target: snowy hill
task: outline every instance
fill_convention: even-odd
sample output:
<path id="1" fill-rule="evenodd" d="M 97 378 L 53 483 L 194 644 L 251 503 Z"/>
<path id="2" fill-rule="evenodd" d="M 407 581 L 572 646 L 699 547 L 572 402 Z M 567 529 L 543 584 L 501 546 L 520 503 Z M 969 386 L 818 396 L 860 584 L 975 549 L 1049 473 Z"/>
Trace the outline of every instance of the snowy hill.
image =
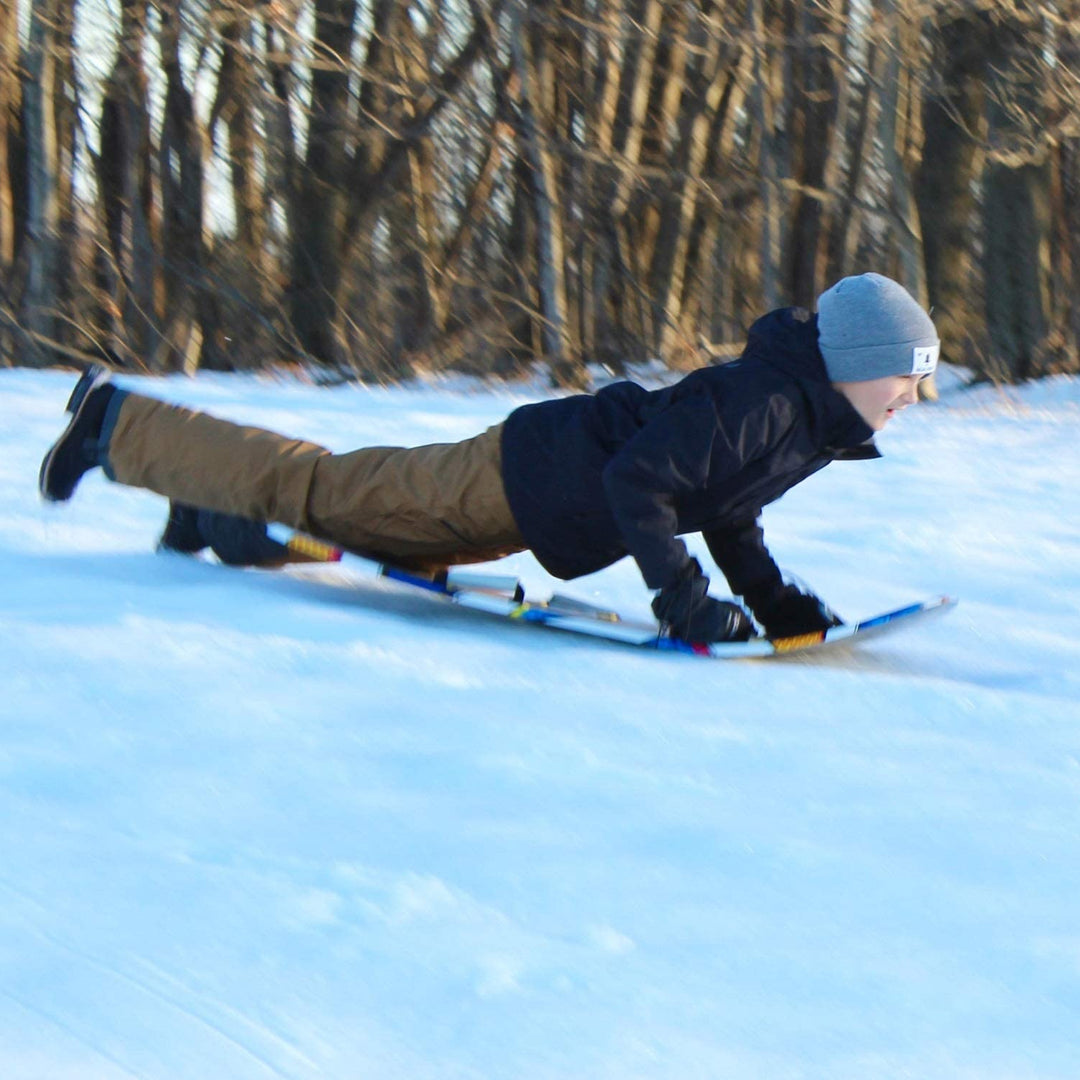
<path id="1" fill-rule="evenodd" d="M 941 403 L 908 411 L 881 436 L 882 461 L 834 464 L 766 511 L 766 533 L 776 558 L 851 619 L 943 592 L 962 599 L 953 615 L 847 656 L 772 663 L 725 663 L 658 655 L 497 622 L 376 582 L 349 589 L 154 553 L 164 501 L 90 476 L 67 507 L 42 506 L 35 491 L 38 461 L 59 430 L 71 374 L 0 371 L 0 1076 L 8 1080 L 356 1080 L 714 1080 L 1076 1078 L 1080 1065 L 1080 382 L 1063 378 L 1007 394 L 952 388 Z M 440 441 L 474 434 L 538 391 L 443 383 L 397 390 L 311 387 L 252 377 L 124 381 L 134 388 L 349 450 L 356 445 Z M 627 561 L 563 590 L 645 615 L 650 597 Z M 504 562 L 540 592 L 554 584 L 527 555 Z"/>

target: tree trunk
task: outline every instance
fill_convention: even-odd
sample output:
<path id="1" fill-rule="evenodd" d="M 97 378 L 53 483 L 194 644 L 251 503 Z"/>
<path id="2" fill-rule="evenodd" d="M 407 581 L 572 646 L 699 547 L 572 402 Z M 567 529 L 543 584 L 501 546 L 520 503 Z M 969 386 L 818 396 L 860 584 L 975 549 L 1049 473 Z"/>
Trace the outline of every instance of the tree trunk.
<path id="1" fill-rule="evenodd" d="M 254 295 L 265 298 L 267 290 L 265 259 L 267 255 L 267 209 L 261 174 L 257 163 L 258 143 L 254 116 L 256 87 L 252 61 L 252 27 L 249 19 L 243 15 L 224 24 L 221 31 L 222 59 L 218 74 L 216 96 L 211 110 L 210 127 L 211 137 L 218 120 L 224 120 L 228 134 L 227 144 L 238 254 L 253 274 Z"/>
<path id="2" fill-rule="evenodd" d="M 984 226 L 985 248 L 985 289 L 990 350 L 985 374 L 1015 381 L 1043 375 L 1054 362 L 1047 349 L 1050 320 L 1049 251 L 1050 247 L 1049 162 L 1044 130 L 1043 51 L 1045 43 L 1040 16 L 1005 14 L 995 18 L 991 28 L 989 63 L 988 138 L 991 149 L 985 177 Z"/>
<path id="3" fill-rule="evenodd" d="M 498 120 L 485 143 L 485 153 L 476 178 L 467 195 L 454 233 L 445 246 L 438 266 L 439 298 L 437 308 L 444 320 L 439 326 L 440 331 L 445 330 L 445 318 L 450 306 L 450 296 L 461 261 L 484 214 L 490 212 L 490 200 L 500 165 L 504 158 L 504 144 L 513 134 L 509 126 Z"/>
<path id="4" fill-rule="evenodd" d="M 881 41 L 880 24 L 871 31 L 868 43 L 866 69 L 852 128 L 847 172 L 839 201 L 839 210 L 834 216 L 828 250 L 828 261 L 824 281 L 829 285 L 850 274 L 854 267 L 865 215 L 861 205 L 860 195 L 871 158 L 880 105 L 879 89 L 882 83 L 888 48 L 887 36 Z"/>
<path id="5" fill-rule="evenodd" d="M 0 4 L 0 280 L 11 283 L 16 249 L 15 186 L 13 172 L 15 162 L 11 150 L 19 131 L 19 118 L 22 96 L 19 75 L 19 52 L 17 6 L 13 3 Z"/>
<path id="6" fill-rule="evenodd" d="M 1077 286 L 1080 281 L 1080 138 L 1072 137 L 1064 140 L 1060 150 L 1059 170 L 1060 174 L 1059 227 L 1059 240 L 1064 249 L 1064 258 L 1068 260 L 1069 272 L 1066 284 L 1071 287 L 1065 295 L 1066 302 L 1062 320 L 1067 329 L 1073 358 L 1071 369 L 1074 373 L 1080 368 L 1080 304 L 1076 303 Z"/>
<path id="7" fill-rule="evenodd" d="M 35 0 L 32 9 L 26 65 L 26 80 L 23 97 L 28 169 L 27 275 L 22 307 L 22 323 L 36 347 L 24 357 L 42 365 L 51 362 L 51 353 L 41 344 L 56 340 L 57 284 L 60 257 L 59 212 L 58 150 L 55 105 L 57 74 L 56 30 L 59 12 L 59 0 Z"/>
<path id="8" fill-rule="evenodd" d="M 894 234 L 895 268 L 891 267 L 892 275 L 922 303 L 926 304 L 926 286 L 920 221 L 912 183 L 912 158 L 917 156 L 921 140 L 917 132 L 912 130 L 915 114 L 913 95 L 916 91 L 911 66 L 914 36 L 917 42 L 919 27 L 912 24 L 902 0 L 884 0 L 882 7 L 886 26 L 891 28 L 879 120 L 879 139 L 882 149 L 884 170 L 889 179 L 889 194 L 891 226 Z"/>
<path id="9" fill-rule="evenodd" d="M 56 30 L 57 43 L 56 91 L 54 95 L 54 121 L 57 140 L 57 168 L 58 230 L 61 254 L 57 274 L 56 290 L 59 306 L 64 315 L 71 309 L 74 296 L 78 232 L 76 216 L 75 182 L 77 169 L 76 140 L 79 128 L 78 117 L 81 110 L 74 60 L 76 0 L 60 0 Z M 65 327 L 58 330 L 62 338 L 71 339 L 70 321 L 65 321 Z"/>
<path id="10" fill-rule="evenodd" d="M 159 157 L 162 206 L 163 285 L 165 298 L 166 328 L 162 344 L 167 351 L 158 366 L 192 372 L 199 366 L 205 353 L 211 368 L 225 368 L 225 344 L 206 278 L 203 212 L 204 180 L 201 138 L 196 119 L 192 94 L 185 83 L 180 60 L 179 35 L 180 17 L 179 0 L 158 0 L 161 20 L 160 47 L 166 83 Z"/>
<path id="11" fill-rule="evenodd" d="M 112 287 L 114 308 L 120 315 L 120 324 L 115 326 L 114 350 L 144 367 L 154 354 L 157 335 L 156 284 L 158 261 L 154 240 L 147 78 L 141 62 L 146 20 L 146 0 L 124 0 L 121 12 L 121 34 L 115 63 L 105 88 L 100 126 L 100 152 L 98 160 L 98 187 L 105 218 L 106 236 L 113 269 Z"/>
<path id="12" fill-rule="evenodd" d="M 617 219 L 625 214 L 636 178 L 635 174 L 641 160 L 650 90 L 655 70 L 658 38 L 665 6 L 658 0 L 632 0 L 629 14 L 638 31 L 624 52 L 624 62 L 621 74 L 621 88 L 613 138 L 615 152 L 621 159 L 618 184 L 614 200 L 613 213 Z"/>
<path id="13" fill-rule="evenodd" d="M 657 344 L 655 308 L 647 286 L 648 265 L 646 249 L 651 243 L 649 236 L 651 208 L 642 199 L 634 200 L 634 196 L 645 188 L 641 171 L 651 89 L 654 82 L 660 31 L 664 14 L 664 4 L 659 0 L 630 0 L 626 5 L 627 22 L 632 29 L 625 37 L 618 103 L 613 139 L 613 160 L 617 162 L 616 181 L 610 203 L 611 227 L 607 230 L 614 239 L 613 253 L 623 281 L 620 300 L 620 336 L 637 342 L 646 355 L 653 355 Z M 655 219 L 650 226 L 654 230 L 660 225 Z"/>
<path id="14" fill-rule="evenodd" d="M 1080 83 L 1080 0 L 1062 0 L 1060 12 L 1063 22 L 1058 31 L 1056 66 L 1054 71 L 1053 120 L 1051 128 L 1057 135 L 1058 146 L 1052 151 L 1053 185 L 1052 233 L 1053 247 L 1052 294 L 1053 326 L 1061 341 L 1061 369 L 1073 373 L 1080 371 L 1080 305 L 1076 298 L 1080 290 L 1080 127 L 1076 124 L 1077 88 Z"/>
<path id="15" fill-rule="evenodd" d="M 307 157 L 294 222 L 292 316 L 299 339 L 312 354 L 341 368 L 347 362 L 340 329 L 344 299 L 344 267 L 357 243 L 360 227 L 383 196 L 392 191 L 408 161 L 410 150 L 426 135 L 489 44 L 491 23 L 498 16 L 503 0 L 496 0 L 489 15 L 473 4 L 474 28 L 465 42 L 421 95 L 413 110 L 413 119 L 383 141 L 377 166 L 368 151 L 368 140 L 356 138 L 356 153 L 347 160 L 342 132 L 356 131 L 348 124 L 349 73 L 328 61 L 314 73 Z M 317 22 L 318 53 L 324 57 L 350 56 L 354 0 L 320 0 Z M 363 109 L 365 87 L 361 88 L 360 101 Z"/>
<path id="16" fill-rule="evenodd" d="M 703 75 L 712 75 L 708 85 L 689 92 L 683 115 L 685 152 L 680 155 L 684 177 L 676 198 L 676 213 L 668 218 L 664 231 L 670 238 L 671 255 L 663 288 L 657 291 L 665 318 L 659 354 L 667 360 L 678 352 L 694 354 L 698 350 L 690 320 L 701 310 L 701 285 L 696 291 L 696 301 L 691 299 L 690 278 L 705 253 L 712 254 L 712 231 L 705 227 L 698 213 L 700 195 L 703 190 L 711 147 L 727 142 L 726 130 L 731 126 L 738 85 L 745 77 L 742 52 L 717 48 L 711 64 Z M 705 220 L 714 221 L 717 210 L 712 207 Z"/>
<path id="17" fill-rule="evenodd" d="M 349 73 L 346 65 L 352 51 L 356 5 L 355 0 L 316 0 L 315 41 L 313 47 L 317 63 L 312 79 L 307 150 L 293 221 L 291 304 L 292 323 L 302 347 L 313 357 L 333 367 L 345 367 L 346 355 L 340 328 L 338 297 L 343 274 L 341 237 L 346 194 L 343 189 L 344 145 L 349 93 Z"/>
<path id="18" fill-rule="evenodd" d="M 942 343 L 943 357 L 958 363 L 973 363 L 976 343 L 982 336 L 980 307 L 971 304 L 975 253 L 973 239 L 976 223 L 975 184 L 982 170 L 987 52 L 989 41 L 987 21 L 975 13 L 962 12 L 938 25 L 932 67 L 940 73 L 939 82 L 924 101 L 923 122 L 925 137 L 922 159 L 916 178 L 916 192 L 922 224 L 928 298 Z"/>
<path id="19" fill-rule="evenodd" d="M 631 287 L 625 276 L 617 274 L 620 264 L 613 203 L 617 187 L 618 167 L 613 161 L 613 150 L 620 100 L 620 62 L 623 56 L 623 0 L 609 0 L 600 5 L 594 24 L 588 32 L 594 79 L 592 90 L 586 97 L 584 122 L 590 152 L 585 159 L 586 220 L 584 229 L 581 271 L 585 296 L 583 303 L 583 340 L 590 356 L 620 373 L 629 358 L 625 332 L 621 333 L 616 315 L 622 297 Z"/>
<path id="20" fill-rule="evenodd" d="M 643 131 L 641 162 L 647 168 L 669 168 L 683 174 L 684 188 L 688 148 L 684 130 L 680 125 L 689 59 L 689 6 L 681 2 L 664 6 Z M 643 284 L 654 302 L 656 338 L 648 344 L 654 348 L 661 346 L 672 314 L 661 297 L 667 290 L 678 240 L 678 228 L 673 224 L 681 218 L 683 206 L 674 182 L 658 189 L 646 182 L 642 184 L 644 195 L 637 217 L 639 236 L 636 255 L 646 274 Z"/>
<path id="21" fill-rule="evenodd" d="M 552 111 L 544 93 L 551 80 L 545 66 L 550 63 L 544 38 L 548 28 L 538 19 L 541 13 L 547 14 L 547 6 L 532 2 L 513 37 L 514 58 L 520 87 L 519 134 L 522 156 L 530 172 L 530 186 L 536 230 L 536 268 L 540 308 L 539 331 L 543 354 L 551 369 L 552 378 L 556 385 L 580 385 L 579 357 L 571 344 L 566 290 L 562 207 L 556 177 L 556 166 L 552 144 Z"/>
<path id="22" fill-rule="evenodd" d="M 787 293 L 792 303 L 811 310 L 825 283 L 821 280 L 826 233 L 826 201 L 832 193 L 826 184 L 826 176 L 836 152 L 834 144 L 841 97 L 846 95 L 844 40 L 841 30 L 841 0 L 824 0 L 818 5 L 802 5 L 799 14 L 798 49 L 792 100 L 793 179 L 796 185 L 787 259 L 788 283 Z"/>
<path id="23" fill-rule="evenodd" d="M 271 226 L 280 225 L 274 230 L 276 246 L 284 245 L 292 234 L 293 212 L 295 207 L 298 161 L 297 163 L 296 136 L 289 103 L 295 92 L 292 42 L 296 32 L 293 24 L 282 25 L 278 22 L 264 21 L 264 28 L 267 50 L 265 60 L 270 90 L 266 113 L 267 135 L 265 149 L 267 158 L 266 171 L 266 189 L 270 203 L 267 208 Z"/>
<path id="24" fill-rule="evenodd" d="M 435 151 L 430 137 L 421 137 L 409 148 L 406 190 L 401 199 L 401 212 L 405 221 L 399 241 L 394 244 L 396 273 L 402 279 L 397 290 L 398 302 L 395 307 L 397 353 L 427 349 L 437 327 L 445 324 L 445 314 L 434 278 L 438 261 L 438 225 L 436 211 Z M 415 120 L 415 103 L 421 91 L 431 80 L 430 59 L 410 20 L 404 17 L 398 25 L 393 52 L 396 80 L 406 91 L 400 106 L 404 127 Z"/>
<path id="25" fill-rule="evenodd" d="M 15 265 L 21 246 L 25 224 L 25 153 L 21 118 L 22 104 L 17 9 L 13 3 L 0 7 L 0 365 L 7 366 L 24 346 L 21 337 L 17 332 L 17 284 L 15 280 Z"/>
<path id="26" fill-rule="evenodd" d="M 760 203 L 758 272 L 765 309 L 771 310 L 781 306 L 783 296 L 781 280 L 782 272 L 781 258 L 783 246 L 781 219 L 781 195 L 779 186 L 778 149 L 774 120 L 776 105 L 766 29 L 764 0 L 748 0 L 747 12 L 753 47 L 753 74 L 750 106 L 755 132 Z"/>

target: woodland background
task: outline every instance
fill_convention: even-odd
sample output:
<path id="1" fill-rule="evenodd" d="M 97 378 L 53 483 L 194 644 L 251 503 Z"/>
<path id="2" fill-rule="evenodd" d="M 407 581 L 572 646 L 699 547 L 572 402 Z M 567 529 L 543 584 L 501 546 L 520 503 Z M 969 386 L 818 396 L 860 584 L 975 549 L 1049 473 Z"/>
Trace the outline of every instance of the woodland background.
<path id="1" fill-rule="evenodd" d="M 896 0 L 236 0 L 0 0 L 0 364 L 40 366 L 102 359 L 130 371 L 252 370 L 267 365 L 298 364 L 324 378 L 395 379 L 444 367 L 503 375 L 542 363 L 557 385 L 581 385 L 589 362 L 616 370 L 655 357 L 677 368 L 736 353 L 753 318 L 772 307 L 812 303 L 841 275 L 873 269 L 895 276 L 934 311 L 946 358 L 1003 382 L 1080 370 L 1080 0 L 1041 3 Z"/>

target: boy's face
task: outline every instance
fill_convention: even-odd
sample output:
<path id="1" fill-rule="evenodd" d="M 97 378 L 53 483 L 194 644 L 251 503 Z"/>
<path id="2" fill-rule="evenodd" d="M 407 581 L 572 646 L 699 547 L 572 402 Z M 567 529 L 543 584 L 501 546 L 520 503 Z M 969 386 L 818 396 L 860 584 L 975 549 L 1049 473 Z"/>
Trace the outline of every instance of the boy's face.
<path id="1" fill-rule="evenodd" d="M 917 401 L 917 387 L 921 377 L 916 375 L 888 376 L 871 380 L 855 382 L 837 382 L 832 385 L 845 396 L 874 431 L 881 431 L 894 414 Z"/>

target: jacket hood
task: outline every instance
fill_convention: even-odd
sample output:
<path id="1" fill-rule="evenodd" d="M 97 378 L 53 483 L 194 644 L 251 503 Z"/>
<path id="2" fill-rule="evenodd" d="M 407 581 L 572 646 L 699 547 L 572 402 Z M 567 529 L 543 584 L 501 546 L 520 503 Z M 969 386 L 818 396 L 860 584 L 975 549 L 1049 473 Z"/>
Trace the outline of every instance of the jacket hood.
<path id="1" fill-rule="evenodd" d="M 817 316 L 802 308 L 791 307 L 772 311 L 758 318 L 751 326 L 747 338 L 746 353 L 761 359 L 789 375 L 801 380 L 808 379 L 828 383 L 828 378 L 823 359 L 818 348 Z"/>
<path id="2" fill-rule="evenodd" d="M 768 312 L 753 323 L 748 333 L 745 355 L 772 366 L 797 381 L 811 405 L 811 411 L 827 434 L 828 444 L 838 458 L 872 458 L 881 456 L 873 440 L 874 432 L 844 395 L 832 387 L 818 344 L 817 316 L 803 308 L 791 307 Z"/>

